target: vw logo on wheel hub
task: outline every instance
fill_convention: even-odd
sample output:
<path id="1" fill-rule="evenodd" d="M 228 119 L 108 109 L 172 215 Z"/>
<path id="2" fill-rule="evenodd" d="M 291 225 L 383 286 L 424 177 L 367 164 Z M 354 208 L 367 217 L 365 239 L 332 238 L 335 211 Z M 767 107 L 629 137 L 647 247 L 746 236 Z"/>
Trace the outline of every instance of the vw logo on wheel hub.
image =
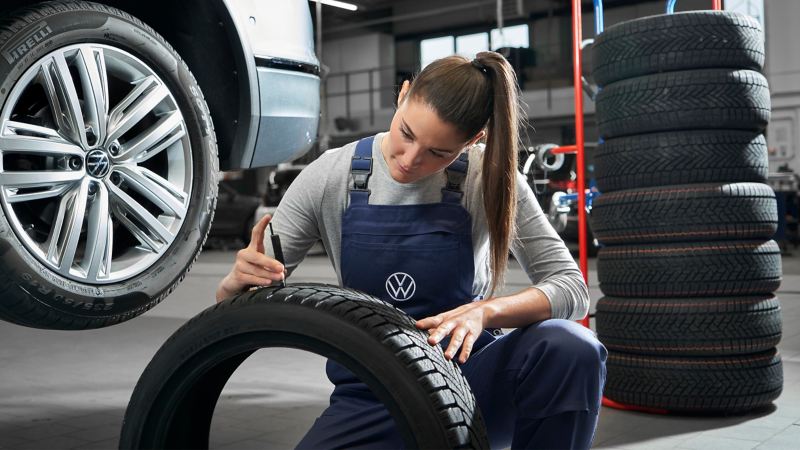
<path id="1" fill-rule="evenodd" d="M 101 178 L 109 172 L 110 168 L 110 161 L 108 156 L 104 150 L 94 150 L 89 152 L 86 158 L 86 172 L 90 175 L 97 178 Z"/>

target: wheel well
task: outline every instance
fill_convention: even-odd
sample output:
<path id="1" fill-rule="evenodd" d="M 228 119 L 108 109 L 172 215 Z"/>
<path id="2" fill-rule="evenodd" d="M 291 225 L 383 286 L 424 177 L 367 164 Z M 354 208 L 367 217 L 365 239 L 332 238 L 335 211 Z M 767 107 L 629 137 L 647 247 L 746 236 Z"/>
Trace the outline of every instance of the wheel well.
<path id="1" fill-rule="evenodd" d="M 231 157 L 240 118 L 248 116 L 242 112 L 250 112 L 251 97 L 241 48 L 237 48 L 239 38 L 231 18 L 222 0 L 191 2 L 191 9 L 185 0 L 94 0 L 94 2 L 116 7 L 138 18 L 161 34 L 178 53 L 191 70 L 202 90 L 211 112 L 216 132 L 221 170 L 237 168 L 238 162 L 232 162 Z M 42 2 L 29 0 L 4 0 L 0 9 L 0 15 L 22 6 L 29 6 Z"/>

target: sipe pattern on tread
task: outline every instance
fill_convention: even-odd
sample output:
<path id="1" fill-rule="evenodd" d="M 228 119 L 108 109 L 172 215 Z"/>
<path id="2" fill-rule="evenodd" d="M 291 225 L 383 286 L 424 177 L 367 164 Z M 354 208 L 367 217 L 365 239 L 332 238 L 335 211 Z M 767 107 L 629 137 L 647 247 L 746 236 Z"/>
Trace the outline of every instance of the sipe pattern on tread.
<path id="1" fill-rule="evenodd" d="M 608 296 L 633 297 L 705 297 L 755 295 L 769 294 L 777 290 L 781 281 L 781 260 L 780 249 L 775 241 L 718 241 L 712 242 L 628 245 L 601 248 L 598 253 L 597 268 L 601 291 Z"/>
<path id="2" fill-rule="evenodd" d="M 592 73 L 597 84 L 603 86 L 619 80 L 660 72 L 707 68 L 725 68 L 761 70 L 765 59 L 764 39 L 760 24 L 749 16 L 733 12 L 711 11 L 692 11 L 646 17 L 619 23 L 606 29 L 597 38 L 592 47 Z"/>
<path id="3" fill-rule="evenodd" d="M 668 130 L 713 129 L 727 129 L 761 131 L 767 126 L 770 114 L 770 97 L 766 78 L 758 72 L 747 70 L 721 69 L 702 69 L 648 75 L 619 81 L 606 86 L 597 94 L 596 103 L 599 132 L 604 139 L 621 136 Z"/>
<path id="4" fill-rule="evenodd" d="M 607 362 L 608 376 L 604 391 L 606 397 L 620 403 L 678 412 L 711 413 L 738 413 L 767 405 L 779 396 L 782 390 L 783 378 L 781 358 L 774 348 L 764 352 L 735 356 L 674 357 L 634 355 L 610 351 Z"/>
<path id="5" fill-rule="evenodd" d="M 603 194 L 593 201 L 591 218 L 594 234 L 601 243 L 608 245 L 635 243 L 647 243 L 737 239 L 768 239 L 776 233 L 778 223 L 776 198 L 773 191 L 768 185 L 759 183 L 733 183 L 729 184 L 696 184 L 625 190 Z"/>
<path id="6" fill-rule="evenodd" d="M 732 130 L 691 130 L 679 132 L 662 132 L 609 139 L 598 146 L 595 155 L 595 174 L 598 187 L 603 193 L 627 189 L 682 184 L 718 182 L 766 182 L 768 171 L 767 145 L 764 136 L 759 132 Z"/>
<path id="7" fill-rule="evenodd" d="M 696 298 L 640 298 L 602 297 L 597 304 L 596 320 L 598 337 L 608 349 L 626 353 L 649 355 L 712 355 L 747 354 L 769 350 L 777 345 L 781 337 L 781 311 L 778 299 L 773 294 L 764 296 Z"/>

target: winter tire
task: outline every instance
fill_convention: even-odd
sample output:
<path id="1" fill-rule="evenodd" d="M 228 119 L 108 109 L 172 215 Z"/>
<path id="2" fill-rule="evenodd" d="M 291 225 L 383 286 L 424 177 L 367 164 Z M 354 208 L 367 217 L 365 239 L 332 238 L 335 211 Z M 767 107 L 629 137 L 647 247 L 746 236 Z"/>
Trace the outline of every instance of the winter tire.
<path id="1" fill-rule="evenodd" d="M 693 130 L 693 131 L 653 133 L 610 139 L 598 145 L 595 155 L 595 176 L 599 190 L 604 193 L 626 189 L 683 184 L 722 182 L 766 182 L 768 171 L 767 145 L 763 135 L 758 132 L 731 130 Z"/>
<path id="2" fill-rule="evenodd" d="M 176 52 L 150 27 L 118 9 L 83 1 L 42 2 L 8 15 L 0 27 L 0 122 L 0 149 L 3 158 L 0 173 L 0 269 L 3 288 L 0 317 L 31 327 L 62 329 L 98 328 L 130 319 L 151 308 L 176 287 L 198 255 L 212 220 L 217 194 L 217 157 L 215 136 L 209 112 L 197 83 Z"/>
<path id="3" fill-rule="evenodd" d="M 593 201 L 591 218 L 593 231 L 598 240 L 605 245 L 733 239 L 769 239 L 776 233 L 778 221 L 775 194 L 768 185 L 760 183 L 746 183 L 718 184 L 702 184 L 680 185 L 618 191 L 601 195 Z"/>
<path id="4" fill-rule="evenodd" d="M 598 36 L 592 48 L 592 73 L 597 84 L 604 86 L 616 81 L 654 73 L 705 68 L 724 68 L 762 70 L 765 54 L 763 33 L 758 22 L 749 16 L 732 12 L 704 11 L 692 11 L 673 14 L 652 16 L 623 22 L 610 27 Z"/>
<path id="5" fill-rule="evenodd" d="M 489 448 L 484 423 L 467 382 L 454 362 L 445 360 L 441 347 L 427 344 L 427 334 L 415 328 L 414 320 L 395 308 L 375 298 L 353 291 L 320 285 L 293 285 L 283 288 L 266 288 L 240 295 L 207 309 L 175 332 L 156 354 L 136 385 L 123 421 L 120 448 L 208 448 L 210 422 L 219 396 L 231 373 L 254 351 L 266 347 L 290 347 L 310 351 L 329 358 L 345 366 L 369 386 L 391 413 L 408 448 Z"/>
<path id="6" fill-rule="evenodd" d="M 767 126 L 770 114 L 770 96 L 766 78 L 758 72 L 747 70 L 717 69 L 703 69 L 648 75 L 624 80 L 608 85 L 599 92 L 596 99 L 596 113 L 600 135 L 605 139 L 621 136 L 668 130 L 711 129 L 727 129 L 761 131 Z"/>
<path id="7" fill-rule="evenodd" d="M 604 391 L 606 397 L 622 404 L 677 412 L 696 413 L 739 413 L 768 405 L 782 393 L 783 377 L 781 358 L 774 348 L 766 352 L 737 356 L 667 357 L 634 355 L 610 351 L 607 362 L 608 376 Z"/>
<path id="8" fill-rule="evenodd" d="M 776 346 L 781 338 L 781 311 L 778 299 L 773 295 L 766 296 L 697 298 L 639 298 L 603 297 L 598 301 L 596 319 L 598 337 L 608 349 L 626 353 L 653 355 L 713 355 L 746 354 L 766 351 Z"/>
<path id="9" fill-rule="evenodd" d="M 598 253 L 597 268 L 600 288 L 606 296 L 637 297 L 706 297 L 756 295 L 769 294 L 777 290 L 781 281 L 781 253 L 776 241 L 718 241 L 710 242 L 632 245 L 601 248 Z"/>

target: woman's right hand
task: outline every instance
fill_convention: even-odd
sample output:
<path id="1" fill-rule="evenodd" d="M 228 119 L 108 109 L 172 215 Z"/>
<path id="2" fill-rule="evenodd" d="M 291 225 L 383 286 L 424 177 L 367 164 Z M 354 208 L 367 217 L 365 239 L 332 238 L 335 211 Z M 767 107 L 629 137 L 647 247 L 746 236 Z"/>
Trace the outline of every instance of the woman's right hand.
<path id="1" fill-rule="evenodd" d="M 269 286 L 275 281 L 280 281 L 284 279 L 284 266 L 279 261 L 266 255 L 264 249 L 264 237 L 267 226 L 271 219 L 271 215 L 265 215 L 253 228 L 251 234 L 251 241 L 247 247 L 237 252 L 236 259 L 231 271 L 219 283 L 216 293 L 216 299 L 218 303 L 231 296 L 240 293 L 253 286 Z"/>

